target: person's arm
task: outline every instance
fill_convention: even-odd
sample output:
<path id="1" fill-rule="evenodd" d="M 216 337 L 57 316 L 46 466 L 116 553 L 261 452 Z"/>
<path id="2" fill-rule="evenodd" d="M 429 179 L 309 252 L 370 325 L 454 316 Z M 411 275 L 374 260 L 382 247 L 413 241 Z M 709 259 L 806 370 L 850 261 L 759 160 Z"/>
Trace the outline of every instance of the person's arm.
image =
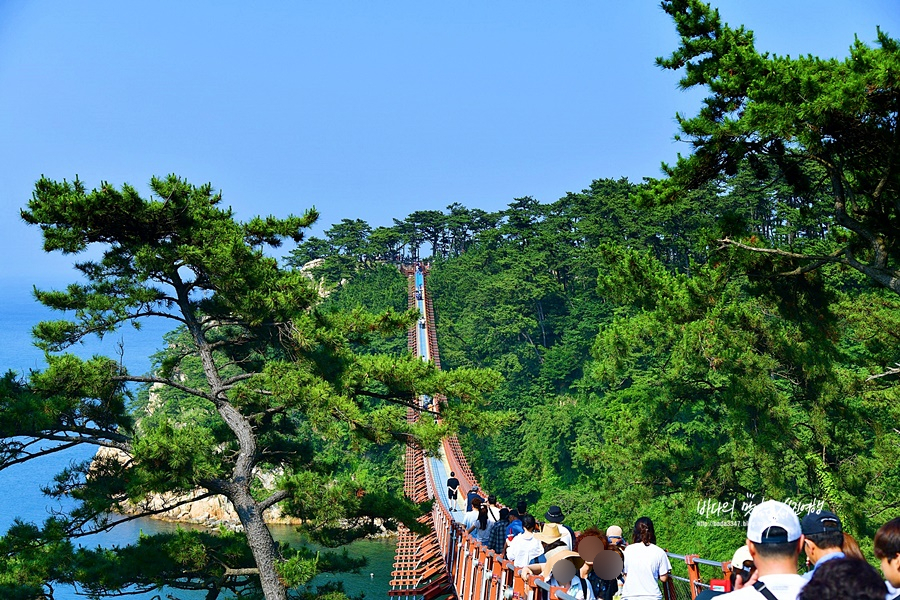
<path id="1" fill-rule="evenodd" d="M 670 576 L 670 571 L 666 573 L 659 576 L 659 580 L 660 582 L 665 583 L 669 580 Z"/>
<path id="2" fill-rule="evenodd" d="M 585 561 L 581 568 L 578 575 L 582 578 L 587 578 L 588 574 L 589 574 L 593 567 L 593 563 L 588 563 L 590 562 Z"/>
<path id="3" fill-rule="evenodd" d="M 522 568 L 521 573 L 522 571 L 523 576 L 527 574 L 528 576 L 534 575 L 538 575 L 543 572 L 543 568 L 546 563 L 532 563 Z"/>
<path id="4" fill-rule="evenodd" d="M 736 577 L 734 585 L 734 591 L 742 589 L 743 587 L 752 586 L 757 582 L 759 577 L 759 573 L 757 569 L 754 569 L 753 572 L 747 581 L 745 582 L 742 577 Z"/>

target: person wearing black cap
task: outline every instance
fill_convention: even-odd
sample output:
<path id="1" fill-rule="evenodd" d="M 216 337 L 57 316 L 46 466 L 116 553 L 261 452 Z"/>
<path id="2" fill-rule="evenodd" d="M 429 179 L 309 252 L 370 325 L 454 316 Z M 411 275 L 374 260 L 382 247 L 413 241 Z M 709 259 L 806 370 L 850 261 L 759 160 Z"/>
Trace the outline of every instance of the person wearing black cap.
<path id="1" fill-rule="evenodd" d="M 846 557 L 842 550 L 843 542 L 843 534 L 841 521 L 834 513 L 824 510 L 816 512 L 812 512 L 804 516 L 801 522 L 802 532 L 805 538 L 804 545 L 804 552 L 814 567 L 802 576 L 809 581 L 819 566 L 829 560 Z"/>
<path id="2" fill-rule="evenodd" d="M 551 505 L 548 510 L 544 515 L 547 522 L 551 523 L 555 523 L 561 526 L 562 539 L 569 550 L 573 550 L 573 546 L 575 537 L 573 530 L 563 523 L 565 516 L 562 512 L 559 506 Z"/>

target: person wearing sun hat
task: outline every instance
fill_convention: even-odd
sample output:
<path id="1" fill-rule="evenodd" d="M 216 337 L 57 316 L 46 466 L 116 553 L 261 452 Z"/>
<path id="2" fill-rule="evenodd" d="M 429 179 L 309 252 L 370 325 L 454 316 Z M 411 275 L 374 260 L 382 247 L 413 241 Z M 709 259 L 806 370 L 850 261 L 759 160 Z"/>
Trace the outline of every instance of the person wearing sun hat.
<path id="1" fill-rule="evenodd" d="M 554 523 L 560 526 L 560 530 L 562 534 L 562 539 L 569 550 L 573 550 L 573 546 L 575 537 L 574 532 L 567 526 L 563 524 L 565 517 L 560 507 L 552 504 L 544 515 L 547 523 Z"/>
<path id="2" fill-rule="evenodd" d="M 546 562 L 539 564 L 531 564 L 522 570 L 522 576 L 530 576 L 538 573 L 548 585 L 566 588 L 566 593 L 578 600 L 595 600 L 592 587 L 586 580 L 580 576 L 579 572 L 585 563 L 584 559 L 576 552 L 568 550 L 563 546 L 559 546 L 548 551 L 545 556 Z"/>
<path id="3" fill-rule="evenodd" d="M 579 573 L 585 562 L 579 553 L 561 547 L 548 553 L 547 562 L 543 572 L 545 580 L 550 586 L 560 586 L 566 588 L 564 592 L 578 600 L 594 600 L 593 588 Z"/>
<path id="4" fill-rule="evenodd" d="M 623 537 L 623 533 L 622 528 L 616 525 L 611 525 L 606 530 L 606 535 L 609 545 L 615 547 L 622 549 L 627 546 L 627 544 Z"/>
<path id="5" fill-rule="evenodd" d="M 541 532 L 534 535 L 537 538 L 546 545 L 552 544 L 562 539 L 562 534 L 559 525 L 555 523 L 547 523 Z"/>
<path id="6" fill-rule="evenodd" d="M 731 600 L 746 599 L 751 600 L 795 600 L 806 582 L 797 572 L 797 565 L 804 538 L 798 517 L 791 507 L 781 502 L 770 500 L 757 505 L 749 515 L 747 529 L 747 546 L 756 568 L 755 575 L 747 582 L 735 583 L 741 587 L 735 591 L 725 594 L 721 598 Z"/>

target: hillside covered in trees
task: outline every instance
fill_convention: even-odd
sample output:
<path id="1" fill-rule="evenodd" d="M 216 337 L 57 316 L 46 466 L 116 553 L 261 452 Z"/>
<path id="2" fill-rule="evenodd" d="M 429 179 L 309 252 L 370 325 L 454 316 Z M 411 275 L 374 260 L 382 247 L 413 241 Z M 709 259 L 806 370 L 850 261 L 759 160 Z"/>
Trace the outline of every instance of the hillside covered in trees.
<path id="1" fill-rule="evenodd" d="M 766 185 L 747 167 L 670 203 L 652 202 L 653 182 L 637 185 L 624 180 L 599 180 L 548 205 L 522 197 L 497 214 L 454 207 L 431 217 L 431 255 L 418 256 L 423 234 L 401 237 L 404 226 L 414 230 L 418 215 L 399 222 L 393 233 L 407 244 L 390 249 L 394 258 L 426 258 L 431 264 L 429 287 L 435 302 L 442 361 L 449 366 L 486 366 L 501 371 L 505 380 L 493 396 L 491 410 L 514 412 L 515 422 L 492 437 L 466 436 L 467 451 L 480 478 L 507 503 L 523 497 L 537 508 L 559 503 L 576 527 L 628 522 L 646 512 L 659 521 L 665 543 L 674 550 L 724 556 L 744 534 L 740 528 L 697 528 L 699 501 L 776 497 L 803 503 L 820 501 L 840 512 L 852 532 L 865 539 L 893 512 L 900 487 L 897 459 L 899 435 L 892 425 L 898 416 L 896 378 L 876 377 L 897 361 L 900 297 L 853 270 L 834 264 L 796 276 L 782 276 L 769 255 L 749 252 L 719 240 L 744 239 L 764 247 L 829 250 L 841 243 L 841 233 L 828 215 L 815 211 L 827 189 L 813 186 L 801 196 L 787 185 Z M 382 290 L 401 295 L 402 277 L 371 248 L 373 229 L 356 221 L 353 245 L 344 239 L 349 223 L 338 224 L 297 250 L 297 262 L 320 258 L 312 271 L 336 288 L 343 303 L 351 293 L 364 305 Z"/>

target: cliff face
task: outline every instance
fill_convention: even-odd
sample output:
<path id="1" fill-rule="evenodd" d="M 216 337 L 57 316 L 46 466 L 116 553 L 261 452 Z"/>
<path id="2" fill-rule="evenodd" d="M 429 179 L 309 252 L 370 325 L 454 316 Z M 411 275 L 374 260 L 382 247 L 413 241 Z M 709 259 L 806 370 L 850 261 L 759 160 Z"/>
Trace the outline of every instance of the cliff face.
<path id="1" fill-rule="evenodd" d="M 171 509 L 150 516 L 156 519 L 179 522 L 199 524 L 214 527 L 221 525 L 236 529 L 240 528 L 239 518 L 230 503 L 223 496 L 218 495 L 191 501 Z M 182 501 L 196 498 L 206 493 L 205 489 L 198 489 L 189 494 L 179 495 L 169 493 L 152 495 L 138 504 L 128 503 L 122 506 L 121 513 L 130 515 L 150 511 L 159 511 Z M 276 505 L 265 511 L 264 516 L 267 523 L 289 524 L 299 524 L 301 520 L 283 515 L 280 506 Z M 102 447 L 97 453 L 97 458 L 115 458 L 123 462 L 128 458 L 122 451 Z M 275 475 L 271 473 L 262 473 L 258 475 L 266 489 L 274 489 Z"/>

